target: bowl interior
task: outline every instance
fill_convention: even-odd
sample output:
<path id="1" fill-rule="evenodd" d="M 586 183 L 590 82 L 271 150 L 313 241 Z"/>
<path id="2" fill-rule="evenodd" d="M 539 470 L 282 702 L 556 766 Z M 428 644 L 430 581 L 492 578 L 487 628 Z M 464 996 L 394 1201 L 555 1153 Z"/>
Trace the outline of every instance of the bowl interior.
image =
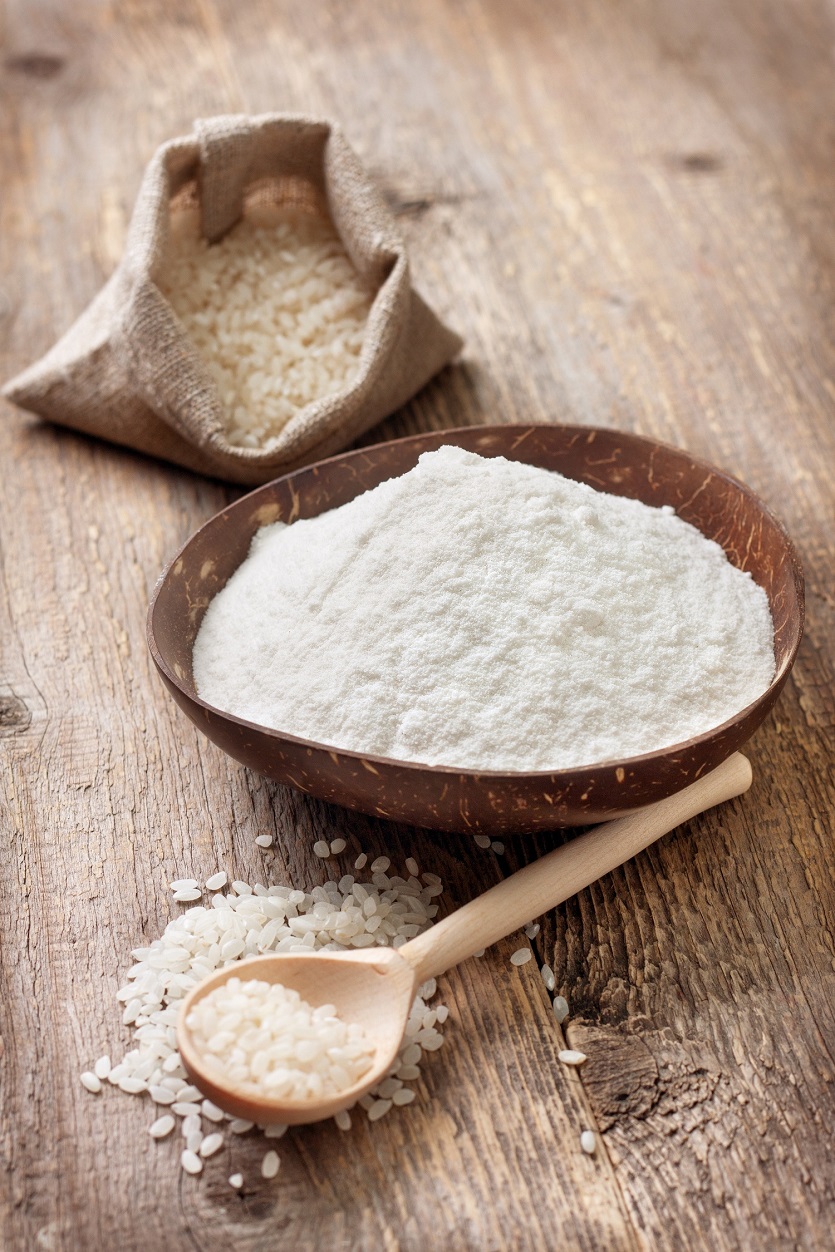
<path id="1" fill-rule="evenodd" d="M 774 623 L 776 675 L 768 692 L 731 722 L 695 740 L 624 762 L 605 763 L 613 778 L 638 762 L 679 764 L 680 787 L 743 743 L 770 709 L 796 655 L 803 624 L 803 579 L 798 559 L 786 532 L 755 494 L 732 477 L 678 449 L 623 432 L 572 426 L 493 426 L 425 434 L 348 453 L 295 472 L 254 491 L 215 516 L 190 539 L 159 580 L 149 612 L 149 643 L 160 673 L 179 703 L 207 734 L 237 758 L 273 777 L 351 806 L 424 825 L 450 825 L 427 796 L 433 789 L 426 780 L 452 774 L 460 783 L 514 775 L 471 775 L 350 754 L 257 727 L 208 706 L 197 697 L 192 678 L 192 647 L 207 605 L 244 559 L 257 528 L 278 520 L 290 523 L 341 505 L 386 479 L 412 469 L 421 454 L 449 442 L 486 456 L 500 456 L 557 471 L 600 490 L 638 499 L 651 506 L 671 505 L 677 513 L 722 547 L 733 564 L 749 572 L 767 593 Z M 665 773 L 630 769 L 634 785 L 617 788 L 611 802 L 604 802 L 599 788 L 590 805 L 581 800 L 591 772 L 599 784 L 600 770 L 561 770 L 549 775 L 515 775 L 515 780 L 548 778 L 565 784 L 575 796 L 550 805 L 562 815 L 542 822 L 529 813 L 527 825 L 561 825 L 590 820 L 655 799 L 678 788 L 658 781 Z M 347 763 L 342 773 L 351 773 L 356 763 L 421 773 L 423 781 L 405 805 L 391 807 L 390 797 L 377 801 L 365 778 L 361 787 L 319 786 L 314 768 L 301 780 L 288 776 L 288 760 L 301 749 Z M 524 819 L 526 805 L 518 787 L 512 804 Z M 467 815 L 450 828 L 474 828 Z M 745 737 L 719 733 L 737 725 Z M 510 830 L 505 819 L 490 828 Z"/>

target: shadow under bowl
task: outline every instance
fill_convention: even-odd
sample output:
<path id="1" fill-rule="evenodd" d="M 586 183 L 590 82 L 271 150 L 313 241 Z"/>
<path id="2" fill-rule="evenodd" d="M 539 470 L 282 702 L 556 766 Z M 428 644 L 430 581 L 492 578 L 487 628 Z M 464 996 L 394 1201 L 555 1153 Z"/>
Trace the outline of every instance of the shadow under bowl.
<path id="1" fill-rule="evenodd" d="M 379 817 L 437 829 L 496 835 L 590 824 L 667 797 L 713 768 L 745 743 L 773 707 L 794 661 L 802 634 L 804 614 L 803 576 L 799 560 L 786 531 L 759 498 L 741 482 L 685 452 L 647 438 L 606 429 L 557 425 L 504 425 L 427 433 L 343 454 L 289 474 L 245 496 L 213 517 L 186 543 L 159 579 L 148 611 L 148 643 L 164 685 L 198 728 L 232 757 L 265 776 L 325 800 Z M 421 454 L 451 443 L 487 457 L 499 456 L 551 470 L 599 489 L 659 507 L 666 504 L 723 548 L 732 564 L 751 573 L 767 594 L 774 624 L 776 672 L 770 688 L 733 718 L 702 735 L 644 755 L 551 772 L 474 772 L 410 763 L 351 752 L 256 725 L 206 704 L 196 693 L 192 673 L 192 647 L 207 606 L 246 557 L 255 531 L 275 521 L 291 523 L 342 505 L 385 480 L 413 469 Z"/>

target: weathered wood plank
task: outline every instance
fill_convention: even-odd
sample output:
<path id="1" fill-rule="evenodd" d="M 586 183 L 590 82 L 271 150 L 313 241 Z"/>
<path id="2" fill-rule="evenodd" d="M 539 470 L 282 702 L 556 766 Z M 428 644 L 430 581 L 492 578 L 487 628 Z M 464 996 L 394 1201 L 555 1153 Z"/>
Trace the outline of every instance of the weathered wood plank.
<path id="1" fill-rule="evenodd" d="M 832 562 L 835 360 L 828 330 L 833 294 L 831 17 L 823 3 L 681 4 L 408 3 L 398 7 L 191 2 L 68 9 L 46 0 L 8 6 L 2 44 L 0 360 L 4 378 L 46 348 L 96 291 L 117 260 L 142 167 L 157 143 L 208 112 L 289 108 L 337 117 L 385 189 L 410 244 L 418 286 L 468 341 L 465 356 L 371 438 L 482 421 L 565 420 L 622 426 L 684 445 L 746 478 L 784 518 L 801 549 L 809 580 L 809 630 L 787 694 L 750 747 L 757 784 L 747 798 L 686 827 L 546 919 L 535 946 L 573 1006 L 568 1038 L 590 1054 L 581 1076 L 555 1062 L 560 1036 L 533 965 L 509 968 L 515 939 L 442 980 L 452 1013 L 446 1046 L 431 1058 L 417 1104 L 346 1137 L 329 1125 L 285 1136 L 278 1184 L 255 1183 L 240 1201 L 224 1182 L 234 1168 L 255 1179 L 263 1144 L 241 1138 L 199 1182 L 179 1176 L 172 1145 L 147 1141 L 148 1109 L 111 1091 L 95 1100 L 78 1087 L 77 1072 L 108 1046 L 116 1056 L 127 1037 L 113 1000 L 132 945 L 158 934 L 173 911 L 167 881 L 223 865 L 242 878 L 319 882 L 324 869 L 310 851 L 319 835 L 344 833 L 352 853 L 394 847 L 444 876 L 451 908 L 554 841 L 511 841 L 503 861 L 456 838 L 396 828 L 309 801 L 247 774 L 196 735 L 152 674 L 143 636 L 146 597 L 167 555 L 234 493 L 223 486 L 31 421 L 5 408 L 2 417 L 0 741 L 3 839 L 0 843 L 3 1231 L 10 1248 L 335 1247 L 825 1248 L 830 1241 L 833 1012 Z M 597 1123 L 606 1149 L 592 1159 L 578 1152 L 579 1129 Z M 252 841 L 264 829 L 278 836 L 267 854 Z"/>

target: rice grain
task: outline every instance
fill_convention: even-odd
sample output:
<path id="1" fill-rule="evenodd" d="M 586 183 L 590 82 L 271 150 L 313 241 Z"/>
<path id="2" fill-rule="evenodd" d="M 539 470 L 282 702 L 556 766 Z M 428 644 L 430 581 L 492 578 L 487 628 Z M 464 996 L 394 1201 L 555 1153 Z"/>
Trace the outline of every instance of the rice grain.
<path id="1" fill-rule="evenodd" d="M 279 1171 L 280 1163 L 280 1158 L 275 1150 L 270 1150 L 265 1155 L 262 1161 L 261 1168 L 262 1177 L 266 1179 L 271 1179 L 275 1178 Z"/>
<path id="2" fill-rule="evenodd" d="M 530 948 L 522 948 L 517 950 L 511 955 L 510 960 L 511 964 L 515 966 L 520 966 L 530 961 L 532 957 L 532 952 Z"/>

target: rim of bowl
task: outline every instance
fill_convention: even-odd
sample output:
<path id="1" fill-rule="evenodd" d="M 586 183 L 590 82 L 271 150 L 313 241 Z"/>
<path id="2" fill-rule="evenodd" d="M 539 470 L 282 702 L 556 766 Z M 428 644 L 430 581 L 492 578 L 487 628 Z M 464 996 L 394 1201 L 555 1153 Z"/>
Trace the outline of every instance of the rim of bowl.
<path id="1" fill-rule="evenodd" d="M 670 756 L 720 736 L 722 732 L 743 721 L 750 712 L 765 703 L 785 682 L 797 656 L 805 625 L 805 585 L 803 569 L 797 550 L 783 523 L 757 493 L 740 479 L 679 447 L 654 438 L 606 427 L 541 422 L 532 423 L 484 424 L 424 432 L 353 449 L 297 468 L 253 489 L 217 512 L 190 535 L 164 567 L 153 589 L 146 620 L 146 639 L 154 662 L 163 675 L 193 703 L 213 714 L 241 726 L 272 738 L 352 760 L 414 771 L 477 779 L 552 779 L 601 769 L 624 769 L 663 756 Z M 691 464 L 704 469 L 746 495 L 773 524 L 782 537 L 791 567 L 799 616 L 798 627 L 789 650 L 765 691 L 733 716 L 699 735 L 644 753 L 627 757 L 606 759 L 555 770 L 479 770 L 423 763 L 365 753 L 307 739 L 242 718 L 205 701 L 197 693 L 192 680 L 190 688 L 172 671 L 157 646 L 153 621 L 158 598 L 173 567 L 197 536 L 213 525 L 221 515 L 257 493 L 282 481 L 354 455 L 363 455 L 384 447 L 409 443 L 432 437 L 531 429 L 550 429 L 583 434 L 599 432 L 687 457 Z"/>

